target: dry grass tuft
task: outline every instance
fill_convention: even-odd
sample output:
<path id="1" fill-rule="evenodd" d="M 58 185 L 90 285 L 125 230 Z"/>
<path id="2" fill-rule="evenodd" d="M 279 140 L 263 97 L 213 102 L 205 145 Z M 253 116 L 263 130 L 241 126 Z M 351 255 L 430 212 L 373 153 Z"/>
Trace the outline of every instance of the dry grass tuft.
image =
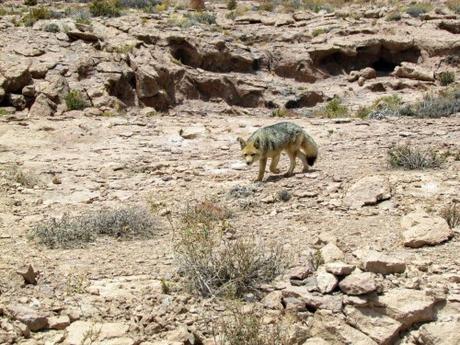
<path id="1" fill-rule="evenodd" d="M 448 224 L 450 228 L 455 228 L 460 225 L 460 204 L 453 202 L 452 203 L 448 205 L 443 209 L 441 211 L 441 216 L 445 219 Z"/>
<path id="2" fill-rule="evenodd" d="M 390 148 L 388 152 L 389 158 L 389 162 L 392 167 L 397 167 L 409 170 L 436 168 L 440 167 L 444 160 L 441 156 L 436 153 L 434 149 L 421 150 L 421 149 L 413 147 L 409 145 L 401 145 Z"/>
<path id="3" fill-rule="evenodd" d="M 71 248 L 80 247 L 89 242 L 93 242 L 99 236 L 106 236 L 124 239 L 130 239 L 151 238 L 159 227 L 159 223 L 151 215 L 147 210 L 137 207 L 127 207 L 129 208 L 109 209 L 104 209 L 88 212 L 78 216 L 71 216 L 64 214 L 61 218 L 57 219 L 53 218 L 37 224 L 30 230 L 29 237 L 50 248 Z"/>
<path id="4" fill-rule="evenodd" d="M 180 272 L 187 280 L 191 289 L 196 291 L 203 296 L 211 296 L 224 295 L 230 297 L 240 297 L 249 292 L 257 293 L 259 284 L 270 281 L 280 273 L 284 265 L 283 256 L 280 247 L 269 247 L 248 238 L 229 239 L 226 233 L 230 228 L 228 223 L 229 211 L 222 207 L 209 201 L 205 201 L 193 207 L 188 207 L 182 216 L 175 232 L 175 250 Z"/>

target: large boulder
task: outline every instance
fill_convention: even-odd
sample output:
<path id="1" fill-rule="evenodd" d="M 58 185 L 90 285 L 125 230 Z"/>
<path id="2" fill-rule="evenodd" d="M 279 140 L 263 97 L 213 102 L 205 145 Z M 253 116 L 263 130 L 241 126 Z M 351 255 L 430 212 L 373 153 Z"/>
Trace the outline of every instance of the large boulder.
<path id="1" fill-rule="evenodd" d="M 56 111 L 57 107 L 58 106 L 47 97 L 43 94 L 39 94 L 29 111 L 29 117 L 48 117 L 53 116 Z"/>
<path id="2" fill-rule="evenodd" d="M 422 325 L 419 330 L 417 336 L 416 336 L 418 343 L 426 345 L 447 345 L 460 344 L 460 320 L 451 320 L 453 321 L 440 322 L 434 322 Z"/>
<path id="3" fill-rule="evenodd" d="M 12 318 L 21 322 L 27 326 L 33 332 L 48 328 L 48 321 L 47 314 L 36 310 L 28 306 L 19 304 L 15 304 L 8 307 L 7 311 Z"/>
<path id="4" fill-rule="evenodd" d="M 32 83 L 32 78 L 29 69 L 31 63 L 30 59 L 21 57 L 19 55 L 9 54 L 0 54 L 0 88 L 4 89 L 6 93 L 20 93 L 24 86 Z"/>

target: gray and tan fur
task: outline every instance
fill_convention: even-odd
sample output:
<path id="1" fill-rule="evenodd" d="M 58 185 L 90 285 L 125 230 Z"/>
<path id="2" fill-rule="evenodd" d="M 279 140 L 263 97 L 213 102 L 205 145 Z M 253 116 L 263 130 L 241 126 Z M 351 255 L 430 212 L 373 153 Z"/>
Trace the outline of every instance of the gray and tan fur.
<path id="1" fill-rule="evenodd" d="M 285 176 L 292 176 L 296 163 L 296 157 L 300 158 L 304 166 L 303 171 L 308 171 L 309 167 L 314 165 L 318 155 L 318 149 L 317 145 L 311 136 L 306 133 L 301 127 L 293 123 L 287 122 L 283 122 L 261 128 L 254 132 L 247 141 L 238 136 L 238 140 L 241 146 L 242 153 L 247 164 L 250 165 L 259 160 L 259 173 L 256 181 L 261 181 L 264 175 L 267 161 L 271 157 L 270 172 L 277 174 L 281 171 L 277 167 L 282 150 L 288 154 L 290 161 L 290 166 Z"/>

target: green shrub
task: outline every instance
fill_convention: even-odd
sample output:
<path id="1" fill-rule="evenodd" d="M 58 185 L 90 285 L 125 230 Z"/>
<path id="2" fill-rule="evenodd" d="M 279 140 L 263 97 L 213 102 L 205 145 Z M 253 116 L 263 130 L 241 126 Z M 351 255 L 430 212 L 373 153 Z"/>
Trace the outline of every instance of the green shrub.
<path id="1" fill-rule="evenodd" d="M 2 108 L 0 108 L 0 116 L 5 116 L 10 114 L 6 109 Z"/>
<path id="2" fill-rule="evenodd" d="M 388 150 L 389 162 L 392 167 L 397 167 L 402 168 L 406 170 L 414 170 L 432 168 L 436 168 L 440 167 L 444 160 L 443 158 L 436 153 L 434 149 L 422 150 L 418 148 L 407 145 L 402 145 L 393 147 Z"/>
<path id="3" fill-rule="evenodd" d="M 372 106 L 370 108 L 370 113 L 368 114 L 368 118 L 379 119 L 390 116 L 398 116 L 401 108 L 402 100 L 400 96 L 395 94 L 396 95 L 384 96 L 373 102 Z"/>
<path id="4" fill-rule="evenodd" d="M 389 12 L 386 17 L 386 21 L 397 21 L 401 20 L 401 13 L 398 11 L 391 11 L 393 12 Z"/>
<path id="5" fill-rule="evenodd" d="M 121 15 L 121 6 L 119 0 L 93 0 L 89 8 L 92 15 L 96 17 L 116 17 Z"/>
<path id="6" fill-rule="evenodd" d="M 235 0 L 228 0 L 227 3 L 227 9 L 230 10 L 235 10 L 237 6 L 237 1 Z"/>
<path id="7" fill-rule="evenodd" d="M 130 208 L 110 209 L 103 209 L 85 213 L 81 215 L 72 217 L 67 214 L 58 219 L 52 219 L 39 223 L 32 227 L 29 234 L 29 238 L 35 240 L 39 243 L 51 248 L 71 248 L 80 247 L 89 242 L 93 242 L 99 236 L 106 236 L 124 239 L 134 239 L 151 238 L 159 226 L 156 220 L 145 209 L 137 207 L 128 207 Z"/>
<path id="8" fill-rule="evenodd" d="M 170 16 L 169 21 L 172 25 L 178 26 L 182 28 L 188 28 L 197 25 L 201 24 L 208 25 L 216 24 L 216 18 L 215 14 L 208 12 L 204 12 L 188 13 L 184 15 L 174 15 Z"/>
<path id="9" fill-rule="evenodd" d="M 47 24 L 44 28 L 44 31 L 49 32 L 56 33 L 60 31 L 60 30 L 59 26 L 55 23 L 51 23 Z"/>
<path id="10" fill-rule="evenodd" d="M 21 20 L 25 27 L 26 26 L 31 26 L 37 22 L 38 20 L 51 19 L 52 17 L 52 13 L 48 8 L 41 6 L 42 7 L 31 8 L 27 14 L 23 16 L 22 20 Z"/>
<path id="11" fill-rule="evenodd" d="M 24 5 L 29 6 L 33 6 L 37 5 L 37 0 L 24 0 Z"/>
<path id="12" fill-rule="evenodd" d="M 274 117 L 287 117 L 289 114 L 289 110 L 283 107 L 281 108 L 277 108 L 272 111 L 271 116 Z"/>
<path id="13" fill-rule="evenodd" d="M 444 71 L 440 73 L 439 72 L 438 78 L 442 86 L 446 86 L 455 82 L 455 73 L 452 71 Z"/>
<path id="14" fill-rule="evenodd" d="M 411 4 L 405 9 L 406 13 L 415 18 L 432 10 L 432 5 L 429 3 L 414 3 L 416 4 Z"/>
<path id="15" fill-rule="evenodd" d="M 87 107 L 87 104 L 80 91 L 76 90 L 72 90 L 65 96 L 65 100 L 67 107 L 68 110 L 81 110 Z"/>
<path id="16" fill-rule="evenodd" d="M 330 101 L 323 107 L 317 112 L 317 115 L 324 117 L 330 118 L 334 118 L 343 117 L 347 116 L 349 112 L 347 107 L 342 104 L 342 100 L 339 98 L 335 97 Z"/>

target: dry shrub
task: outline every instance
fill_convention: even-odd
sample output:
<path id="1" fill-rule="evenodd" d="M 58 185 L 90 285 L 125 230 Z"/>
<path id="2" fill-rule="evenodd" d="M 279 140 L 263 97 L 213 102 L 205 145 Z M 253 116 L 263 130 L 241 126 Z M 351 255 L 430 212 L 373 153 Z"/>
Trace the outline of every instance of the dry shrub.
<path id="1" fill-rule="evenodd" d="M 151 215 L 148 211 L 143 208 L 135 207 L 126 207 L 128 208 L 110 209 L 103 209 L 95 211 L 91 211 L 78 216 L 71 216 L 65 213 L 62 217 L 57 219 L 53 218 L 36 224 L 30 231 L 29 237 L 50 248 L 70 248 L 81 247 L 84 243 L 93 242 L 100 235 L 124 239 L 130 239 L 151 238 L 159 227 L 159 223 Z"/>
<path id="2" fill-rule="evenodd" d="M 424 150 L 408 145 L 401 145 L 390 148 L 388 152 L 389 158 L 389 162 L 392 167 L 399 167 L 407 170 L 411 170 L 432 168 L 436 168 L 440 167 L 444 160 L 441 156 L 436 153 L 434 149 L 428 149 Z"/>
<path id="3" fill-rule="evenodd" d="M 39 177 L 35 174 L 29 170 L 25 170 L 16 164 L 7 165 L 1 169 L 5 172 L 5 177 L 9 180 L 17 183 L 23 186 L 28 188 L 32 188 L 36 186 L 42 185 L 43 183 Z"/>
<path id="4" fill-rule="evenodd" d="M 455 228 L 460 225 L 460 204 L 453 202 L 452 203 L 448 205 L 443 209 L 441 211 L 441 216 L 445 219 L 448 224 L 450 228 Z"/>
<path id="5" fill-rule="evenodd" d="M 205 201 L 193 207 L 188 207 L 182 216 L 175 231 L 175 251 L 180 273 L 187 279 L 191 289 L 196 291 L 203 296 L 225 295 L 231 297 L 240 297 L 249 292 L 257 293 L 259 284 L 270 281 L 278 275 L 284 266 L 283 256 L 280 247 L 270 247 L 249 238 L 240 238 L 233 240 L 229 239 L 225 232 L 229 229 L 228 218 L 230 213 L 224 208 L 209 201 Z"/>
<path id="6" fill-rule="evenodd" d="M 275 324 L 263 324 L 263 311 L 254 307 L 246 310 L 238 306 L 231 305 L 226 308 L 227 310 L 225 314 L 217 323 L 211 331 L 214 336 L 214 340 L 217 345 L 285 345 L 292 344 L 288 333 L 292 322 L 286 318 Z"/>

